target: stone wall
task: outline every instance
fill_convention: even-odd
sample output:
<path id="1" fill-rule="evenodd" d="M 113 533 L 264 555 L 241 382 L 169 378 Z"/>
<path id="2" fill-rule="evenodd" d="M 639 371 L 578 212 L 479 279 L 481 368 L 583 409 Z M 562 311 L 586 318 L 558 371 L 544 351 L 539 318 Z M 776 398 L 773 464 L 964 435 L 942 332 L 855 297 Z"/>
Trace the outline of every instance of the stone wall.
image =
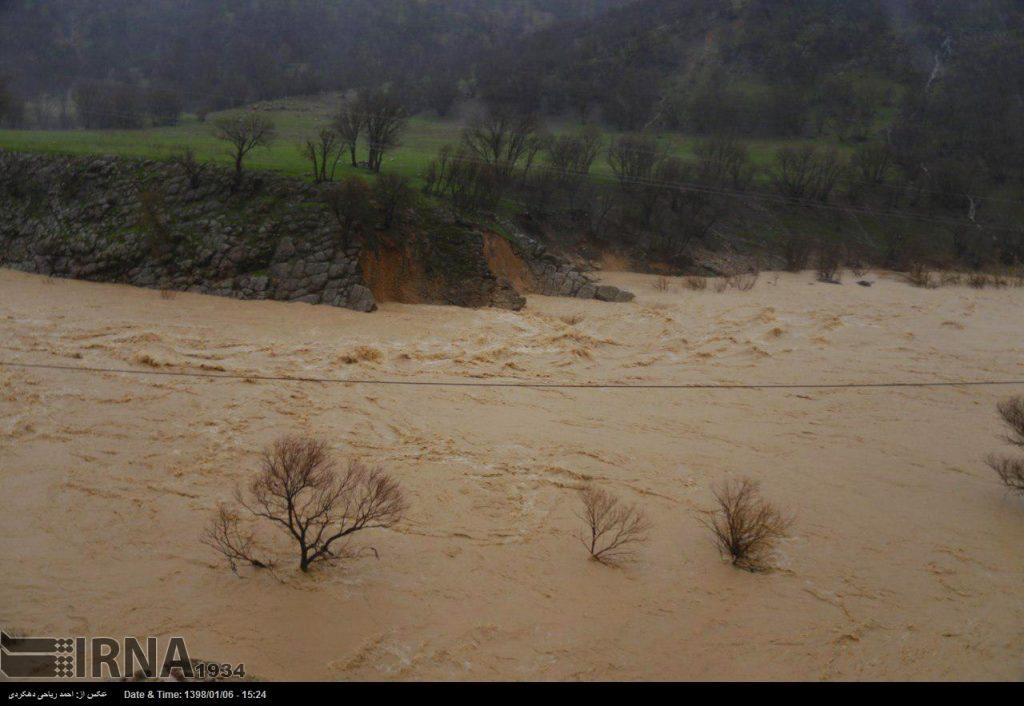
<path id="1" fill-rule="evenodd" d="M 0 265 L 35 273 L 248 299 L 269 299 L 339 306 L 367 312 L 376 309 L 376 300 L 365 280 L 362 263 L 368 256 L 357 246 L 342 246 L 334 220 L 323 205 L 318 185 L 262 173 L 248 175 L 241 187 L 233 190 L 229 172 L 210 168 L 195 182 L 172 163 L 108 158 L 17 154 L 0 151 Z M 426 206 L 410 214 L 400 232 L 373 233 L 373 243 L 403 253 L 403 291 L 414 291 L 413 301 L 519 309 L 526 303 L 518 290 L 487 263 L 480 228 Z M 538 293 L 625 301 L 633 295 L 598 285 L 524 235 L 513 233 L 507 238 L 532 273 Z"/>

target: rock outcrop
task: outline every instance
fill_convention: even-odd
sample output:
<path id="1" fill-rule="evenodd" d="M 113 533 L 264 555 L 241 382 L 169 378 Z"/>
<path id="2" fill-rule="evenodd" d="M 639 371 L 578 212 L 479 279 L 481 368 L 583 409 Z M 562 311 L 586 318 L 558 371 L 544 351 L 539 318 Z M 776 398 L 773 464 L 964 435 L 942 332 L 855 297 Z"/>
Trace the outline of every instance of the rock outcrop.
<path id="1" fill-rule="evenodd" d="M 600 285 L 566 260 L 550 252 L 544 244 L 522 232 L 509 223 L 502 223 L 505 238 L 509 241 L 514 251 L 526 264 L 529 269 L 533 284 L 532 289 L 537 293 L 550 296 L 560 296 L 599 300 L 609 302 L 628 302 L 634 300 L 634 294 L 610 285 Z"/>
<path id="2" fill-rule="evenodd" d="M 331 222 L 312 185 L 267 175 L 252 176 L 241 191 L 232 192 L 230 174 L 210 169 L 195 184 L 173 164 L 99 157 L 85 158 L 0 153 L 0 265 L 42 274 L 243 298 L 310 302 L 370 311 L 377 307 L 360 274 L 358 248 L 340 247 Z"/>

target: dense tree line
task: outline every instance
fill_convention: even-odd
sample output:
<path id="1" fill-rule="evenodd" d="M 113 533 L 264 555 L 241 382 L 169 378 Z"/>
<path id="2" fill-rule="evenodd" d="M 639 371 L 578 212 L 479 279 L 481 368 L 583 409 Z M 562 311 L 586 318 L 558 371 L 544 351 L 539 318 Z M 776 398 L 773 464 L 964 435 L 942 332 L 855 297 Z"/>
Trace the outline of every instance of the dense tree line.
<path id="1" fill-rule="evenodd" d="M 654 262 L 680 269 L 687 269 L 697 248 L 715 249 L 726 242 L 715 235 L 728 220 L 733 230 L 747 219 L 777 231 L 771 243 L 788 268 L 803 269 L 815 258 L 832 272 L 847 262 L 869 262 L 902 270 L 920 263 L 952 264 L 974 268 L 1024 265 L 1024 231 L 1015 215 L 1021 203 L 992 196 L 999 185 L 992 176 L 981 177 L 953 158 L 926 154 L 923 162 L 903 162 L 900 147 L 882 135 L 860 143 L 849 154 L 810 143 L 777 147 L 767 164 L 755 164 L 744 141 L 733 136 L 707 136 L 692 147 L 692 155 L 683 156 L 672 138 L 649 132 L 607 134 L 592 124 L 575 132 L 548 133 L 537 113 L 517 114 L 506 105 L 491 108 L 469 122 L 457 144 L 444 146 L 423 175 L 424 192 L 447 201 L 457 210 L 477 213 L 498 210 L 511 203 L 547 236 L 573 238 L 572 246 L 590 245 L 624 251 L 640 262 Z M 857 229 L 850 241 L 809 238 L 805 228 L 789 229 L 783 223 L 794 218 L 820 232 L 823 220 L 833 226 L 844 221 Z M 856 214 L 883 225 L 881 235 L 868 236 Z M 925 242 L 917 234 L 925 230 L 932 234 Z"/>
<path id="2" fill-rule="evenodd" d="M 976 234 L 971 226 L 954 235 L 956 258 L 969 264 L 1020 260 L 1020 234 L 1014 235 L 1014 199 L 1024 186 L 1024 5 L 1010 0 L 967 0 L 956 4 L 934 0 L 867 0 L 842 4 L 824 0 L 695 0 L 685 3 L 668 0 L 644 0 L 594 19 L 557 25 L 494 57 L 493 69 L 480 82 L 481 93 L 490 103 L 527 112 L 567 114 L 630 132 L 680 131 L 710 138 L 704 149 L 743 137 L 822 137 L 854 148 L 849 159 L 830 149 L 781 148 L 759 181 L 790 203 L 837 203 L 947 215 L 975 225 L 999 222 L 1010 228 L 1010 234 Z M 642 137 L 613 164 L 643 181 L 656 180 L 659 169 L 682 175 L 690 166 L 634 158 L 651 153 Z M 602 209 L 602 214 L 641 214 L 645 234 L 652 236 L 658 200 L 650 196 L 625 208 Z M 895 250 L 908 251 L 908 243 L 898 243 Z"/>

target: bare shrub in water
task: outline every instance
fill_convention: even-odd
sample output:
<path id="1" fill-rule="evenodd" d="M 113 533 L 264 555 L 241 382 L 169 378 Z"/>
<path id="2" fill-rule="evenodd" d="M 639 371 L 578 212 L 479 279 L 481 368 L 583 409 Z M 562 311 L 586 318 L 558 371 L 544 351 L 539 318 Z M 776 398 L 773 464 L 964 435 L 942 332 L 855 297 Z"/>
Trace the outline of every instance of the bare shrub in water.
<path id="1" fill-rule="evenodd" d="M 1017 396 L 999 402 L 996 408 L 1008 432 L 1004 437 L 1006 443 L 1019 448 L 1024 448 L 1024 397 Z M 995 471 L 1005 486 L 1013 492 L 1024 495 L 1024 458 L 1014 458 L 1003 456 L 990 455 L 986 460 L 988 465 Z"/>
<path id="2" fill-rule="evenodd" d="M 588 486 L 579 493 L 583 508 L 581 516 L 586 524 L 586 532 L 580 538 L 594 560 L 604 564 L 618 564 L 632 559 L 639 544 L 646 542 L 649 524 L 643 512 L 636 505 L 627 505 L 611 494 L 595 487 Z"/>
<path id="3" fill-rule="evenodd" d="M 724 555 L 730 556 L 733 566 L 754 572 L 768 569 L 772 552 L 778 540 L 785 536 L 792 523 L 791 519 L 761 497 L 759 484 L 755 481 L 746 478 L 738 480 L 729 480 L 713 491 L 718 506 L 703 522 L 712 533 L 715 542 Z"/>
<path id="4" fill-rule="evenodd" d="M 369 529 L 391 527 L 401 519 L 407 506 L 400 485 L 380 469 L 368 467 L 357 461 L 350 461 L 344 472 L 338 472 L 324 442 L 310 438 L 288 436 L 280 439 L 264 453 L 261 470 L 245 491 L 236 491 L 237 504 L 254 518 L 268 521 L 288 534 L 294 541 L 299 559 L 299 568 L 306 573 L 312 565 L 356 557 L 361 551 L 351 547 L 349 542 L 356 533 Z M 270 564 L 253 558 L 254 538 L 239 531 L 239 512 L 234 508 L 223 506 L 208 528 L 204 541 L 227 558 L 233 569 L 240 562 L 247 562 L 255 566 Z"/>

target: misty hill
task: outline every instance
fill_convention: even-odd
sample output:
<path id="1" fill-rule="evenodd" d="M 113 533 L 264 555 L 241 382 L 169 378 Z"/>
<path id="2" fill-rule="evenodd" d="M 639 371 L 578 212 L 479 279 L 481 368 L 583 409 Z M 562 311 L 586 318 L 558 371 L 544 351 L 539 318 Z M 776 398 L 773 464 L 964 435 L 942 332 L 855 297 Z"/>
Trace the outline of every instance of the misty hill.
<path id="1" fill-rule="evenodd" d="M 974 105 L 973 114 L 1002 115 L 1024 95 L 1024 6 L 1012 0 L 969 0 L 953 3 L 936 0 L 867 0 L 837 3 L 830 0 L 642 0 L 596 17 L 566 21 L 531 36 L 514 49 L 498 51 L 484 88 L 528 107 L 542 107 L 549 112 L 570 112 L 583 116 L 597 112 L 616 127 L 636 130 L 652 124 L 699 133 L 727 130 L 754 135 L 785 136 L 829 131 L 862 139 L 892 114 L 905 98 L 929 89 L 955 88 L 953 99 Z"/>
<path id="2" fill-rule="evenodd" d="M 370 0 L 271 2 L 255 0 L 6 0 L 0 4 L 0 74 L 23 100 L 65 91 L 84 81 L 113 80 L 171 91 L 189 108 L 217 109 L 270 98 L 397 81 L 418 106 L 447 110 L 461 81 L 472 81 L 476 59 L 492 49 L 560 21 L 592 16 L 626 0 Z"/>
<path id="3" fill-rule="evenodd" d="M 752 136 L 782 137 L 827 135 L 861 141 L 890 126 L 899 112 L 921 113 L 926 106 L 937 130 L 965 133 L 978 118 L 991 123 L 988 133 L 1012 132 L 1024 105 L 1024 6 L 1015 0 L 862 0 L 838 3 L 828 0 L 366 0 L 266 3 L 255 0 L 54 0 L 43 3 L 18 0 L 0 5 L 0 93 L 8 103 L 50 96 L 63 112 L 72 89 L 98 80 L 129 84 L 151 91 L 156 113 L 221 109 L 267 99 L 392 83 L 409 109 L 446 114 L 459 98 L 480 97 L 524 110 L 599 119 L 619 129 L 636 130 L 651 126 L 700 134 L 724 131 Z M 1006 151 L 1010 140 L 1002 139 L 987 150 Z M 963 144 L 963 133 L 942 138 Z"/>

